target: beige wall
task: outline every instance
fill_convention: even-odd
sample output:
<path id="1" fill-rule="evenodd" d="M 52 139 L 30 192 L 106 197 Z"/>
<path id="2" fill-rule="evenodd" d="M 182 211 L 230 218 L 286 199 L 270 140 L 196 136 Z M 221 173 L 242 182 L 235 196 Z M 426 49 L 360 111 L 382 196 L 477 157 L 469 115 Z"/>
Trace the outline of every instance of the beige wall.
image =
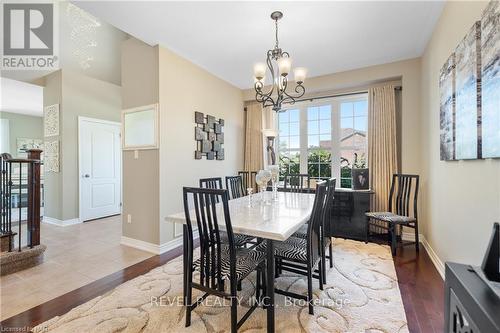
<path id="1" fill-rule="evenodd" d="M 422 193 L 420 197 L 423 209 L 422 221 L 425 225 L 425 236 L 431 246 L 442 261 L 453 261 L 479 265 L 483 256 L 493 222 L 500 221 L 500 160 L 479 160 L 446 162 L 440 161 L 439 148 L 439 88 L 438 84 L 440 68 L 476 20 L 478 20 L 487 2 L 460 2 L 448 1 L 445 7 L 422 59 L 422 118 L 420 142 L 423 180 Z"/>
<path id="2" fill-rule="evenodd" d="M 50 217 L 58 219 L 62 219 L 62 177 L 60 173 L 45 172 L 44 177 L 44 215 Z M 44 107 L 47 106 L 57 104 L 62 105 L 62 71 L 60 70 L 46 76 L 44 80 L 43 99 Z M 50 137 L 50 140 L 61 140 L 61 135 L 58 136 Z"/>
<path id="3" fill-rule="evenodd" d="M 183 210 L 182 201 L 182 186 L 198 186 L 199 178 L 208 177 L 235 175 L 243 166 L 244 128 L 244 116 L 242 96 L 241 90 L 218 78 L 183 58 L 164 48 L 160 48 L 159 53 L 160 129 L 161 133 L 160 150 L 160 216 L 162 220 L 168 215 Z M 225 120 L 224 132 L 225 136 L 224 148 L 225 152 L 225 160 L 221 161 L 213 160 L 194 160 L 194 152 L 196 147 L 194 137 L 194 114 L 195 110 Z M 174 238 L 174 225 L 164 221 L 161 225 L 161 244 Z M 178 235 L 181 229 L 178 225 L 176 229 Z"/>
<path id="4" fill-rule="evenodd" d="M 61 115 L 62 136 L 61 141 L 61 161 L 63 189 L 62 187 L 62 221 L 79 217 L 79 180 L 80 178 L 78 160 L 78 117 L 86 117 L 118 122 L 120 122 L 121 108 L 121 87 L 114 84 L 89 77 L 76 72 L 66 70 L 62 70 L 62 108 L 60 109 Z"/>
<path id="5" fill-rule="evenodd" d="M 160 168 L 158 149 L 138 151 L 138 159 L 134 159 L 134 151 L 123 151 L 123 208 L 122 231 L 123 236 L 155 244 L 160 244 L 159 191 L 159 172 Z M 132 38 L 122 43 L 122 103 L 123 109 L 131 108 L 158 103 L 158 48 L 152 47 L 134 38 Z M 131 223 L 127 223 L 127 217 L 130 213 Z"/>
<path id="6" fill-rule="evenodd" d="M 60 104 L 60 136 L 47 138 L 52 141 L 58 139 L 60 143 L 60 173 L 46 172 L 45 177 L 45 189 L 46 193 L 45 206 L 45 216 L 61 220 L 69 220 L 79 217 L 79 184 L 78 155 L 78 117 L 80 116 L 120 122 L 121 98 L 121 88 L 113 84 L 95 79 L 70 70 L 60 70 L 45 77 L 44 98 L 44 106 L 55 104 Z"/>
<path id="7" fill-rule="evenodd" d="M 308 96 L 325 95 L 335 93 L 357 91 L 365 90 L 369 87 L 379 84 L 383 81 L 400 81 L 403 88 L 402 93 L 401 136 L 401 168 L 403 172 L 412 173 L 418 173 L 420 169 L 420 146 L 419 141 L 420 131 L 419 127 L 420 121 L 420 58 L 374 66 L 316 77 L 311 78 L 305 81 Z M 244 91 L 244 101 L 254 100 L 255 94 L 253 89 L 248 89 Z"/>
<path id="8" fill-rule="evenodd" d="M 21 114 L 5 112 L 1 111 L 0 114 L 0 118 L 9 120 L 9 141 L 10 147 L 8 152 L 14 157 L 18 156 L 17 149 L 17 139 L 20 138 L 39 139 L 43 139 L 43 118 L 36 116 L 32 116 Z"/>

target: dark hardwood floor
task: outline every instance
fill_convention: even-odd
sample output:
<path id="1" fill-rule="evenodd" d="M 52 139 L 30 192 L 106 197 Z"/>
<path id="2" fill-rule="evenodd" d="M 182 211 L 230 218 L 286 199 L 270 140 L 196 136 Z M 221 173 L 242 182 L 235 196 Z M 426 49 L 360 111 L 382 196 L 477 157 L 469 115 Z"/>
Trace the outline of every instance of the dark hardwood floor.
<path id="1" fill-rule="evenodd" d="M 409 332 L 420 332 L 424 333 L 443 332 L 444 287 L 443 281 L 435 268 L 423 246 L 421 246 L 420 254 L 416 254 L 414 247 L 407 247 L 398 250 L 398 254 L 394 260 L 400 288 L 408 322 Z M 6 331 L 10 328 L 24 328 L 23 331 L 28 331 L 33 327 L 55 316 L 62 315 L 73 308 L 109 291 L 123 283 L 147 272 L 154 268 L 164 264 L 182 253 L 182 246 L 167 253 L 152 257 L 73 291 L 56 298 L 5 320 L 0 323 L 1 331 Z"/>

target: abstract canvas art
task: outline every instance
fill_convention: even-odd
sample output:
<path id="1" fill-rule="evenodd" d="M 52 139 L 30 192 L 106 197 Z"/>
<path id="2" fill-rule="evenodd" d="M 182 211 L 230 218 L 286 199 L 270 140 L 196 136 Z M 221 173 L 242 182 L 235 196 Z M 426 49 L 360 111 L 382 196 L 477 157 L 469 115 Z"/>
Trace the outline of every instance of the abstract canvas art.
<path id="1" fill-rule="evenodd" d="M 494 158 L 500 158 L 500 21 L 500 1 L 490 1 L 483 12 L 480 21 L 476 21 L 441 68 L 439 80 L 440 94 L 440 160 L 452 160 Z"/>
<path id="2" fill-rule="evenodd" d="M 195 136 L 196 144 L 195 159 L 202 159 L 203 155 L 208 160 L 224 160 L 224 151 L 223 147 L 224 139 L 224 135 L 223 131 L 224 123 L 224 119 L 217 119 L 213 116 L 209 115 L 205 116 L 202 112 L 195 112 L 195 121 L 196 125 L 195 130 Z"/>
<path id="3" fill-rule="evenodd" d="M 481 149 L 480 144 L 480 119 L 481 115 L 480 102 L 480 92 L 478 95 L 478 90 L 480 87 L 480 43 L 480 22 L 478 21 L 473 26 L 461 42 L 457 46 L 455 52 L 455 71 L 456 71 L 455 84 L 455 159 L 474 159 L 481 158 L 480 153 Z"/>
<path id="4" fill-rule="evenodd" d="M 440 72 L 439 87 L 440 85 L 440 160 L 455 160 L 455 100 L 455 54 L 453 53 L 444 64 Z"/>
<path id="5" fill-rule="evenodd" d="M 500 1 L 491 1 L 483 13 L 481 20 L 481 50 L 482 100 L 481 104 L 482 120 L 482 158 L 496 158 L 500 157 L 500 30 L 499 24 L 500 18 Z"/>

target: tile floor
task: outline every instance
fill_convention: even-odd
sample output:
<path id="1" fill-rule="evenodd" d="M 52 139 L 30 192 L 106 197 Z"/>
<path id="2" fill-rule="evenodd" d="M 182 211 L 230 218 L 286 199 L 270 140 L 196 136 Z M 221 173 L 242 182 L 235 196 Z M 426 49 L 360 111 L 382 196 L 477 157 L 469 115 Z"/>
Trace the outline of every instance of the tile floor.
<path id="1" fill-rule="evenodd" d="M 41 223 L 41 243 L 47 246 L 43 263 L 37 266 L 5 276 L 0 277 L 0 316 L 3 320 L 84 285 L 148 258 L 154 254 L 120 245 L 121 229 L 121 216 L 107 218 L 70 226 L 62 227 Z"/>

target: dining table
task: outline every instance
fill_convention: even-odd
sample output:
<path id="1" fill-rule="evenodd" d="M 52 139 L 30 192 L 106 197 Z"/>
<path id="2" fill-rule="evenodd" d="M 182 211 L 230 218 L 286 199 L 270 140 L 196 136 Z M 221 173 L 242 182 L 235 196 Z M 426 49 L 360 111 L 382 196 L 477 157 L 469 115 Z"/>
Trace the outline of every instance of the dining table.
<path id="1" fill-rule="evenodd" d="M 261 192 L 251 195 L 229 200 L 229 211 L 233 233 L 251 236 L 266 242 L 266 272 L 267 286 L 274 286 L 275 271 L 274 242 L 285 241 L 304 224 L 309 220 L 312 211 L 314 200 L 314 194 L 308 193 L 280 192 Z M 267 332 L 275 332 L 275 294 L 274 287 L 267 287 L 265 305 L 267 313 Z M 185 212 L 181 212 L 165 217 L 166 222 L 183 224 L 183 241 L 185 245 L 188 235 L 186 223 Z M 223 215 L 222 204 L 218 203 L 217 210 L 219 228 L 225 231 L 225 219 L 221 218 Z M 186 276 L 188 264 L 186 255 L 183 256 L 184 276 Z M 196 225 L 196 221 L 192 220 L 193 229 Z M 187 283 L 184 277 L 184 291 Z M 194 209 L 190 216 L 195 216 Z M 192 233 L 196 236 L 197 230 Z"/>

